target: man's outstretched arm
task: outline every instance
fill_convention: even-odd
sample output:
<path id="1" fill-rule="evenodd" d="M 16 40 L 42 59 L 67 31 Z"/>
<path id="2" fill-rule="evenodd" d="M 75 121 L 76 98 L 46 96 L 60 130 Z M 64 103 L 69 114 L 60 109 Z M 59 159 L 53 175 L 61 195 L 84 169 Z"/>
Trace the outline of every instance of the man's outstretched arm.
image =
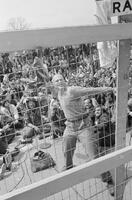
<path id="1" fill-rule="evenodd" d="M 74 97 L 79 97 L 87 95 L 93 95 L 106 92 L 111 92 L 115 90 L 115 88 L 109 87 L 95 87 L 97 88 L 91 87 L 87 88 L 83 87 L 84 88 L 78 87 L 75 87 L 70 91 L 72 95 L 73 94 Z"/>

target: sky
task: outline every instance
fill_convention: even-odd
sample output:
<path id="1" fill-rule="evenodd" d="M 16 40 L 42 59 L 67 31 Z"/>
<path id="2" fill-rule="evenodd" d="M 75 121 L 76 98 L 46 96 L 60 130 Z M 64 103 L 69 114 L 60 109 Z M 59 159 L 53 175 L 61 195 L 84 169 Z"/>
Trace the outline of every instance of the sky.
<path id="1" fill-rule="evenodd" d="M 94 12 L 95 14 L 95 4 L 94 0 L 0 0 L 0 31 L 6 30 L 8 26 L 9 19 L 14 18 L 20 17 L 25 18 L 26 22 L 30 24 L 30 28 L 34 28 L 32 29 L 38 28 L 57 27 L 72 26 L 91 25 L 95 23 Z"/>

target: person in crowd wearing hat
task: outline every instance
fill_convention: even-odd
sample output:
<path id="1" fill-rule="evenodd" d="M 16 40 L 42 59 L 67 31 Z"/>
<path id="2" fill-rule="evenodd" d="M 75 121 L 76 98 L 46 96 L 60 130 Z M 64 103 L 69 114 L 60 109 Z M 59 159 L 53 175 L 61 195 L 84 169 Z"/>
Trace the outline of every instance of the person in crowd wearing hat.
<path id="1" fill-rule="evenodd" d="M 82 99 L 83 96 L 88 95 L 93 95 L 100 92 L 102 93 L 107 91 L 111 91 L 114 89 L 105 87 L 92 88 L 88 88 L 75 86 L 68 87 L 62 75 L 58 74 L 56 74 L 53 78 L 52 80 L 54 87 L 58 89 L 58 97 L 60 104 L 61 107 L 63 111 L 67 121 L 65 122 L 66 126 L 65 130 L 64 131 L 64 139 L 63 144 L 65 163 L 63 170 L 65 170 L 69 169 L 73 167 L 73 157 L 76 146 L 77 139 L 82 142 L 84 147 L 85 147 L 85 151 L 90 160 L 94 159 L 96 156 L 96 135 L 94 135 L 91 125 L 91 121 L 89 116 L 86 112 L 84 103 Z"/>

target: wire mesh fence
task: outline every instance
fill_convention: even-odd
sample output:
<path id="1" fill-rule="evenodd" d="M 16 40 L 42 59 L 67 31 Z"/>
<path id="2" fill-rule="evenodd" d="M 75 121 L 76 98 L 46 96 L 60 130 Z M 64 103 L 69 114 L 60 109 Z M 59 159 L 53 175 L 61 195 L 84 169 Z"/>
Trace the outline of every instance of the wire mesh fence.
<path id="1" fill-rule="evenodd" d="M 4 194 L 54 175 L 66 170 L 88 162 L 94 159 L 98 158 L 115 151 L 116 107 L 116 97 L 117 63 L 115 62 L 111 68 L 100 68 L 99 58 L 96 44 L 84 44 L 73 46 L 64 46 L 66 47 L 39 49 L 8 54 L 6 53 L 1 55 L 0 72 L 1 87 L 0 125 L 0 155 L 1 153 L 0 162 L 1 167 L 0 176 L 0 195 Z M 114 177 L 111 171 L 107 171 L 98 178 L 94 178 L 86 181 L 67 190 L 46 199 L 113 199 Z M 57 91 L 53 84 L 52 78 L 57 74 L 62 75 L 67 86 L 72 88 L 72 99 L 64 99 L 67 103 L 66 107 L 71 113 L 64 112 L 64 105 L 57 96 Z M 129 80 L 128 103 L 128 109 L 127 116 L 119 116 L 123 119 L 127 121 L 126 126 L 126 146 L 131 144 L 131 134 L 132 118 L 131 109 L 132 105 L 131 96 L 131 66 L 130 64 Z M 124 199 L 129 199 L 131 190 L 131 179 L 126 177 L 123 184 L 128 182 L 127 186 L 124 193 Z M 131 167 L 131 162 L 126 165 L 126 173 Z M 122 143 L 119 148 L 124 147 Z"/>

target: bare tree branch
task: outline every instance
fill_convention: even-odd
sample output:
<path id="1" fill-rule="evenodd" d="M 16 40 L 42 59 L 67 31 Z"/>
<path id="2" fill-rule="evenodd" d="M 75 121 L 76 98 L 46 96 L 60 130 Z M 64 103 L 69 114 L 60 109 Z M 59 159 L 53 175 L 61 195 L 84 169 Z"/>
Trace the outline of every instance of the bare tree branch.
<path id="1" fill-rule="evenodd" d="M 13 31 L 18 30 L 25 30 L 30 28 L 30 24 L 26 22 L 25 18 L 19 17 L 15 18 L 11 18 L 8 23 L 8 30 L 15 30 Z"/>

